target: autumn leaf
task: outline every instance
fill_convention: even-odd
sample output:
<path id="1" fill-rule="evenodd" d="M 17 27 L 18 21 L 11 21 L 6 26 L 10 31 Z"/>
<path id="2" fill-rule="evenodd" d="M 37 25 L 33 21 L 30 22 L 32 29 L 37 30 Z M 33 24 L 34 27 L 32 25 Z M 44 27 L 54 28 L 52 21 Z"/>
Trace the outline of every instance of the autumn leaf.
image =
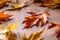
<path id="1" fill-rule="evenodd" d="M 11 5 L 11 7 L 7 10 L 15 10 L 20 9 L 25 6 L 26 6 L 26 2 L 24 0 L 24 2 L 20 4 L 19 5 L 18 0 L 15 1 L 17 2 L 13 2 L 9 1 L 9 2 Z"/>
<path id="2" fill-rule="evenodd" d="M 0 8 L 4 6 L 4 4 L 5 6 L 8 1 L 9 0 L 0 0 Z"/>
<path id="3" fill-rule="evenodd" d="M 23 36 L 22 35 L 22 40 L 27 40 L 25 32 Z"/>
<path id="4" fill-rule="evenodd" d="M 52 24 L 48 26 L 48 29 L 55 28 L 53 27 L 58 27 L 59 29 L 60 25 L 60 24 L 56 23 L 49 23 Z"/>
<path id="5" fill-rule="evenodd" d="M 53 27 L 57 28 L 56 34 L 57 34 L 56 38 L 57 36 L 58 40 L 60 40 L 60 24 L 56 23 L 51 23 L 51 25 L 47 27 L 49 28 L 47 29 L 55 28 Z"/>
<path id="6" fill-rule="evenodd" d="M 14 24 L 10 24 L 7 29 L 9 31 L 13 30 L 16 26 L 17 26 L 18 22 L 17 20 Z"/>
<path id="7" fill-rule="evenodd" d="M 12 15 L 8 14 L 4 14 L 4 12 L 0 12 L 0 21 L 8 20 Z"/>
<path id="8" fill-rule="evenodd" d="M 53 23 L 52 22 L 50 26 L 48 26 L 48 29 L 50 29 L 54 27 L 56 27 L 57 24 Z"/>
<path id="9" fill-rule="evenodd" d="M 39 14 L 32 12 L 26 12 L 31 15 L 29 16 L 24 18 L 26 19 L 22 20 L 24 21 L 22 22 L 27 24 L 25 26 L 24 29 L 27 28 L 34 26 L 43 26 L 48 22 L 48 17 L 49 15 L 46 11 L 41 14 Z M 41 22 L 41 25 L 40 24 Z"/>
<path id="10" fill-rule="evenodd" d="M 55 36 L 59 39 L 57 40 L 60 40 L 60 24 L 59 24 L 55 27 L 58 27 L 56 32 L 57 36 Z"/>
<path id="11" fill-rule="evenodd" d="M 40 35 L 44 32 L 44 28 L 42 31 L 38 32 L 35 34 L 34 35 L 33 31 L 27 39 L 25 32 L 24 35 L 22 36 L 22 40 L 40 40 L 38 39 L 42 36 Z"/>

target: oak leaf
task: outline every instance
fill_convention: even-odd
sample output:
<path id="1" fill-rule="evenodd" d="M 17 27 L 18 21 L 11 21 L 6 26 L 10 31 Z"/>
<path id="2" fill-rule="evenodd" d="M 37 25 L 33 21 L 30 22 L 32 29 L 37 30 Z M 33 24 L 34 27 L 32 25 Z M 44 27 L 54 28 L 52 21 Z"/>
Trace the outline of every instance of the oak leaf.
<path id="1" fill-rule="evenodd" d="M 34 26 L 43 26 L 48 22 L 48 17 L 49 15 L 46 11 L 41 14 L 39 14 L 32 12 L 26 12 L 31 15 L 27 17 L 26 16 L 23 22 L 24 23 L 26 23 L 25 27 L 24 28 L 24 29 L 27 28 Z M 40 25 L 40 24 L 41 24 L 42 25 Z"/>

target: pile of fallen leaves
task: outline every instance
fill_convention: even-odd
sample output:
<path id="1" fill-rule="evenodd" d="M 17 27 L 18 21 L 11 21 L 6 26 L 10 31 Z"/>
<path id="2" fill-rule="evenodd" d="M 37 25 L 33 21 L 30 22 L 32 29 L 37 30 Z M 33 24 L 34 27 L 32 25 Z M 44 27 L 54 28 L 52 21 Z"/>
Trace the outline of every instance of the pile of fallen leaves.
<path id="1" fill-rule="evenodd" d="M 27 17 L 25 17 L 24 21 L 22 22 L 25 23 L 25 25 L 23 29 L 32 27 L 35 26 L 38 27 L 38 26 L 44 26 L 45 24 L 50 23 L 51 25 L 48 26 L 48 29 L 50 29 L 56 27 L 57 28 L 57 31 L 56 30 L 57 38 L 58 38 L 58 40 L 59 40 L 60 37 L 60 24 L 57 24 L 57 23 L 48 22 L 48 16 L 49 16 L 48 12 L 45 11 L 43 13 L 38 14 L 33 12 L 26 12 L 31 15 Z M 26 38 L 26 35 L 24 33 L 23 40 L 25 39 L 25 40 L 28 40 L 28 39 L 30 40 L 36 40 L 37 38 L 36 39 L 32 39 L 36 37 L 32 35 L 33 33 L 31 34 L 32 36 L 30 36 L 29 38 Z M 38 36 L 38 35 L 37 35 Z M 33 36 L 33 37 L 32 36 Z M 29 39 L 30 38 L 30 39 Z"/>
<path id="2" fill-rule="evenodd" d="M 26 23 L 26 24 L 23 29 L 35 26 L 39 27 L 37 26 L 44 26 L 47 22 L 48 24 L 48 16 L 49 16 L 48 12 L 44 11 L 43 13 L 39 13 L 39 14 L 32 12 L 26 12 L 32 16 L 25 17 L 24 21 L 22 22 L 25 23 Z"/>

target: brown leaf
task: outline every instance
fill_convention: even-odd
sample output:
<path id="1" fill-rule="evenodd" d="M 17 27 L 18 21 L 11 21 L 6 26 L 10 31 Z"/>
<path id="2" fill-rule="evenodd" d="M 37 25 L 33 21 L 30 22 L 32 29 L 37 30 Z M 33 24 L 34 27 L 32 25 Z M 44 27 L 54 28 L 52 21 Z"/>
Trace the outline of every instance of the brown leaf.
<path id="1" fill-rule="evenodd" d="M 4 12 L 0 12 L 0 21 L 8 20 L 12 15 L 8 14 L 4 14 Z"/>
<path id="2" fill-rule="evenodd" d="M 23 36 L 22 35 L 22 40 L 27 40 L 25 32 Z"/>

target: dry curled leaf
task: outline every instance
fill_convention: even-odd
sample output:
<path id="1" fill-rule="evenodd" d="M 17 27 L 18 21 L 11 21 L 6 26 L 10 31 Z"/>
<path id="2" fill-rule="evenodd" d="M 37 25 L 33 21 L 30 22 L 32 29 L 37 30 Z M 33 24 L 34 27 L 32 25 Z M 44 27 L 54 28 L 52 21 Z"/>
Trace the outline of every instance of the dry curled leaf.
<path id="1" fill-rule="evenodd" d="M 46 24 L 48 21 L 48 15 L 49 15 L 46 11 L 41 14 L 39 14 L 32 12 L 26 12 L 32 16 L 25 17 L 24 21 L 22 22 L 27 24 L 25 26 L 24 29 L 27 28 L 34 26 L 42 26 Z M 42 25 L 40 25 L 40 24 L 41 24 Z"/>
<path id="2" fill-rule="evenodd" d="M 40 40 L 38 39 L 42 36 L 40 35 L 44 32 L 44 28 L 42 31 L 38 32 L 35 34 L 34 35 L 33 31 L 27 39 L 26 35 L 25 33 L 22 37 L 22 40 Z"/>
<path id="3" fill-rule="evenodd" d="M 8 20 L 12 15 L 8 14 L 4 14 L 4 12 L 0 12 L 0 21 Z"/>

